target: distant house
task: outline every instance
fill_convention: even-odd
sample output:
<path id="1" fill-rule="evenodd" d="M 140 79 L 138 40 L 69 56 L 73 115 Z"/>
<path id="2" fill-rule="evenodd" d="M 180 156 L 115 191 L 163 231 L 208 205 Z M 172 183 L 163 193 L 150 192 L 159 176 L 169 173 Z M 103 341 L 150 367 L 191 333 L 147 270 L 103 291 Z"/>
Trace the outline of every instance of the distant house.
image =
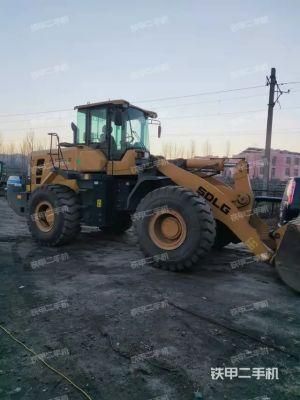
<path id="1" fill-rule="evenodd" d="M 286 181 L 290 177 L 295 177 L 300 176 L 300 153 L 285 150 L 271 149 L 270 167 L 270 179 L 275 180 Z M 249 173 L 250 179 L 263 179 L 264 163 L 264 149 L 252 147 L 249 147 L 240 153 L 233 156 L 234 157 L 242 157 L 246 159 L 249 164 Z"/>

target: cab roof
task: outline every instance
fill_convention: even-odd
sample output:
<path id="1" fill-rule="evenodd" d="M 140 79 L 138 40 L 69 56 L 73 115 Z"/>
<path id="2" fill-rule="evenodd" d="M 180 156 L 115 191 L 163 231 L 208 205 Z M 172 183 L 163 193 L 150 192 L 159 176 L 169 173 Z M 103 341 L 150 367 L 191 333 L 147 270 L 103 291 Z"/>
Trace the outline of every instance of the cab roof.
<path id="1" fill-rule="evenodd" d="M 152 118 L 157 118 L 157 113 L 152 111 L 146 110 L 139 107 L 131 104 L 127 101 L 122 99 L 118 99 L 116 100 L 110 100 L 102 102 L 90 103 L 85 104 L 74 107 L 75 110 L 87 109 L 102 106 L 114 105 L 118 105 L 126 107 L 126 108 L 131 106 L 132 107 L 137 109 L 143 112 L 147 115 Z"/>

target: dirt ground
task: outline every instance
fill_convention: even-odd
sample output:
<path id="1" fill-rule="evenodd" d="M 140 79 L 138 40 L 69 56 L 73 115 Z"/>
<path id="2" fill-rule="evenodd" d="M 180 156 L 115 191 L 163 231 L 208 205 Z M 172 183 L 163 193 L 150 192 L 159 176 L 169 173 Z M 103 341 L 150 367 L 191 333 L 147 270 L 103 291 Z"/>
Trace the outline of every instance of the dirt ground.
<path id="1" fill-rule="evenodd" d="M 0 201 L 0 325 L 38 354 L 46 353 L 45 360 L 89 394 L 92 400 L 185 400 L 208 399 L 252 400 L 256 399 L 291 400 L 300 398 L 300 297 L 283 284 L 272 267 L 255 262 L 235 269 L 229 263 L 250 256 L 242 246 L 230 246 L 220 252 L 213 252 L 200 266 L 189 273 L 178 274 L 155 269 L 148 265 L 133 267 L 132 262 L 143 259 L 132 230 L 121 237 L 104 235 L 94 229 L 84 228 L 76 243 L 58 248 L 40 248 L 32 241 L 23 218 L 16 217 L 2 197 Z M 87 398 L 66 380 L 48 368 L 0 329 L 0 400 L 74 400 Z M 278 379 L 235 378 L 211 379 L 211 368 L 226 368 L 278 368 Z"/>

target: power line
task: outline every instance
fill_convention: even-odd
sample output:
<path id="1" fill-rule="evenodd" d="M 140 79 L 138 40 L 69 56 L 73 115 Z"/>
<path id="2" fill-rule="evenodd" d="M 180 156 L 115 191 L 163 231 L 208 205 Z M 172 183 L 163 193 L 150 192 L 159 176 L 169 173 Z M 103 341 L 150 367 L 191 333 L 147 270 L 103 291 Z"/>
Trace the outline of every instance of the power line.
<path id="1" fill-rule="evenodd" d="M 203 118 L 210 117 L 227 116 L 239 114 L 248 114 L 259 113 L 265 111 L 265 109 L 257 109 L 258 110 L 235 111 L 237 112 L 215 113 L 211 114 L 193 115 L 179 116 L 161 117 L 162 120 L 178 119 L 193 118 Z M 0 132 L 2 128 L 3 132 L 9 132 L 29 130 L 42 129 L 50 129 L 59 128 L 63 127 L 66 128 L 68 124 L 67 120 L 64 125 L 60 125 L 40 126 L 29 126 L 22 128 L 18 128 L 14 129 L 14 128 L 7 129 L 4 127 L 0 128 Z M 294 107 L 282 108 L 281 111 L 291 110 L 296 109 L 300 109 L 300 106 L 298 106 Z"/>
<path id="2" fill-rule="evenodd" d="M 258 86 L 254 86 L 239 88 L 229 89 L 214 91 L 204 92 L 186 95 L 180 96 L 173 96 L 160 98 L 144 100 L 134 100 L 137 102 L 142 103 L 149 102 L 164 101 L 176 99 L 194 97 L 217 94 L 233 92 L 261 88 L 265 88 L 265 85 L 256 85 Z"/>
<path id="3" fill-rule="evenodd" d="M 162 101 L 176 99 L 194 97 L 200 96 L 217 94 L 233 92 L 253 89 L 266 87 L 264 86 L 266 85 L 259 85 L 255 86 L 239 88 L 222 90 L 207 92 L 198 93 L 194 94 L 178 96 L 174 96 L 162 98 L 153 99 L 149 100 L 135 100 L 135 102 L 143 103 L 145 102 Z M 67 109 L 62 109 L 43 111 L 25 113 L 5 114 L 0 114 L 0 118 L 4 117 L 17 116 L 31 115 L 44 114 L 58 112 L 65 112 L 74 111 L 74 109 L 69 108 Z"/>
<path id="4" fill-rule="evenodd" d="M 160 98 L 143 100 L 134 100 L 134 102 L 142 103 L 151 102 L 161 101 L 174 100 L 194 97 L 227 93 L 261 88 L 265 88 L 265 85 L 258 85 L 254 86 L 244 87 L 239 88 L 227 89 L 215 91 L 203 92 L 186 95 L 176 96 L 172 96 Z M 0 114 L 0 118 L 4 118 L 34 115 L 46 114 L 60 112 L 74 112 L 74 108 L 63 108 L 65 109 L 60 109 L 40 111 L 32 112 L 20 113 L 16 113 Z M 262 95 L 254 95 L 252 96 L 244 96 L 236 98 L 226 99 L 219 99 L 214 101 L 215 103 L 229 101 L 239 99 L 264 96 Z M 300 84 L 300 81 L 292 81 L 290 82 L 283 82 L 278 85 L 296 84 Z M 193 104 L 201 104 L 201 102 Z M 202 103 L 207 103 L 206 101 Z M 166 107 L 171 107 L 170 105 Z"/>
<path id="5" fill-rule="evenodd" d="M 265 94 L 256 94 L 258 95 L 242 96 L 229 98 L 207 101 L 200 101 L 189 103 L 177 104 L 173 104 L 169 105 L 159 106 L 159 109 L 174 108 L 186 107 L 189 106 L 201 104 L 215 104 L 227 102 L 229 101 L 240 100 L 259 97 L 265 97 Z M 23 119 L 17 119 L 19 120 L 12 119 L 12 121 L 4 122 L 7 124 L 17 124 L 20 122 L 32 121 L 32 118 L 25 118 Z M 64 121 L 64 117 L 60 117 L 55 119 L 49 118 L 47 119 L 43 119 L 43 121 L 48 121 L 50 122 L 54 120 L 59 120 Z M 31 114 L 7 114 L 8 119 L 10 115 L 18 115 L 22 116 L 34 114 L 36 113 L 29 113 Z M 54 111 L 55 110 L 51 111 L 46 111 L 37 113 L 38 114 L 43 114 L 55 112 L 58 112 L 58 110 Z M 300 92 L 300 90 L 296 90 L 289 93 L 292 95 Z M 75 111 L 73 110 L 61 110 L 59 111 L 70 112 Z M 288 109 L 290 109 L 297 108 L 299 107 L 292 107 Z M 6 115 L 2 115 L 2 116 L 6 118 Z M 164 118 L 166 117 L 162 117 L 160 118 Z"/>
<path id="6" fill-rule="evenodd" d="M 264 93 L 258 95 L 242 96 L 224 99 L 215 100 L 211 101 L 205 101 L 188 103 L 180 104 L 174 104 L 170 105 L 160 106 L 159 109 L 174 108 L 186 107 L 188 106 L 202 104 L 213 104 L 226 102 L 230 101 L 246 99 L 260 97 L 265 97 Z M 7 122 L 5 121 L 6 124 L 12 124 L 21 122 L 32 121 L 32 119 L 30 118 L 23 118 L 25 119 L 14 120 Z M 56 112 L 57 111 L 46 111 L 44 112 L 40 112 L 37 114 L 43 114 L 47 113 Z M 300 90 L 297 90 L 289 93 L 292 95 L 300 92 Z M 42 121 L 49 121 L 49 122 L 53 121 L 52 117 Z M 55 120 L 64 120 L 64 117 L 58 117 L 60 118 L 55 118 Z M 296 109 L 300 107 L 298 107 L 291 107 L 287 109 Z M 20 115 L 31 115 L 31 113 L 29 114 L 17 114 Z M 67 110 L 60 110 L 63 111 L 69 111 Z M 163 118 L 167 118 L 165 117 L 160 117 Z M 285 110 L 285 108 L 282 109 Z M 10 114 L 13 115 L 15 114 Z"/>
<path id="7" fill-rule="evenodd" d="M 206 114 L 190 116 L 189 115 L 185 116 L 182 116 L 160 117 L 161 120 L 177 119 L 194 118 L 200 118 L 211 117 L 222 116 L 240 114 L 244 114 L 255 113 L 265 111 L 265 109 L 260 109 L 256 110 L 252 110 L 242 111 L 223 113 L 220 113 Z M 53 124 L 48 126 L 35 126 L 37 127 L 32 126 L 21 128 L 15 128 L 17 129 L 12 128 L 6 129 L 4 126 L 2 129 L 4 131 L 18 131 L 22 130 L 47 129 L 53 129 Z M 68 124 L 67 120 L 65 125 L 55 125 L 54 127 L 64 127 Z M 1 131 L 1 126 L 0 125 L 0 129 Z"/>
<path id="8" fill-rule="evenodd" d="M 60 117 L 58 118 L 46 118 L 38 119 L 26 118 L 19 120 L 11 119 L 13 120 L 8 120 L 0 121 L 0 126 L 6 126 L 7 124 L 11 125 L 12 124 L 16 124 L 20 125 L 20 123 L 22 123 L 33 124 L 31 125 L 32 127 L 34 123 L 49 123 L 50 125 L 55 121 L 65 122 L 67 124 L 69 123 L 69 119 L 66 118 L 68 117 Z"/>
<path id="9" fill-rule="evenodd" d="M 190 103 L 176 104 L 161 106 L 158 107 L 159 109 L 183 107 L 192 105 L 203 104 L 211 104 L 222 103 L 235 100 L 239 100 L 252 98 L 261 97 L 265 97 L 265 94 L 256 94 L 258 95 L 242 96 L 229 98 L 214 100 L 208 101 L 194 102 Z M 298 90 L 290 92 L 290 95 L 292 95 L 300 92 L 300 90 Z"/>
<path id="10" fill-rule="evenodd" d="M 242 111 L 230 112 L 220 113 L 208 114 L 204 114 L 196 116 L 177 116 L 165 117 L 161 117 L 159 118 L 163 120 L 168 119 L 175 119 L 192 118 L 196 118 L 222 116 L 238 114 L 243 114 L 258 113 L 266 110 L 264 109 L 259 109 L 255 110 L 250 110 Z M 283 111 L 296 109 L 300 109 L 300 106 L 296 106 L 294 107 L 282 108 L 279 110 Z"/>
<path id="11" fill-rule="evenodd" d="M 227 116 L 241 114 L 248 114 L 259 113 L 265 111 L 265 109 L 256 109 L 258 110 L 253 110 L 237 111 L 233 112 L 217 113 L 208 114 L 196 115 L 190 116 L 192 115 L 180 116 L 161 117 L 162 120 L 178 119 L 193 118 L 203 118 L 210 117 Z M 2 128 L 3 132 L 9 132 L 29 130 L 42 129 L 51 129 L 63 127 L 66 128 L 68 124 L 68 120 L 67 122 L 66 120 L 65 125 L 36 126 L 32 126 L 21 128 L 15 128 L 17 129 L 9 128 L 11 129 Z M 300 109 L 300 106 L 296 106 L 294 107 L 282 108 L 281 111 L 291 110 L 296 109 Z M 1 132 L 1 128 L 0 126 L 0 130 Z"/>
<path id="12" fill-rule="evenodd" d="M 73 109 L 58 109 L 56 110 L 41 111 L 35 112 L 24 113 L 10 114 L 0 114 L 0 118 L 12 117 L 23 116 L 32 115 L 45 114 L 59 112 L 70 112 L 75 110 Z"/>
<path id="13" fill-rule="evenodd" d="M 181 104 L 177 104 L 161 106 L 158 109 L 183 107 L 192 105 L 203 104 L 213 104 L 226 102 L 235 100 L 252 98 L 255 97 L 263 97 L 266 95 L 262 94 L 260 95 L 243 96 L 226 99 L 221 99 L 210 101 L 205 101 L 189 103 Z M 63 109 L 65 110 L 46 111 L 34 113 L 14 114 L 4 114 L 0 115 L 0 118 L 8 118 L 18 116 L 34 115 L 39 114 L 44 114 L 58 112 L 72 112 L 69 110 Z M 11 122 L 16 123 L 23 121 L 29 121 L 32 119 L 30 118 L 25 118 L 20 120 L 20 119 L 16 121 L 14 120 Z M 55 119 L 59 120 L 64 118 L 59 117 L 61 118 L 57 118 Z M 51 121 L 54 119 L 49 119 L 47 120 Z"/>
<path id="14" fill-rule="evenodd" d="M 256 110 L 240 111 L 234 112 L 222 113 L 206 114 L 190 116 L 179 116 L 165 117 L 161 117 L 161 119 L 175 119 L 194 118 L 200 118 L 209 117 L 222 116 L 239 114 L 243 114 L 256 113 L 261 112 L 266 110 L 264 109 L 258 109 Z"/>
<path id="15" fill-rule="evenodd" d="M 190 132 L 182 134 L 182 132 L 167 132 L 165 136 L 167 137 L 170 136 L 174 137 L 175 136 L 181 136 L 183 139 L 187 137 L 193 137 L 197 136 L 206 138 L 210 135 L 211 138 L 218 136 L 240 136 L 241 134 L 244 136 L 261 136 L 263 139 L 264 132 L 262 131 L 259 132 L 255 131 L 242 131 L 244 130 L 229 131 L 225 130 L 227 131 L 217 131 L 213 132 L 209 131 L 201 132 Z M 284 135 L 288 133 L 291 134 L 299 134 L 300 132 L 300 128 L 297 128 L 297 131 L 284 130 L 284 131 L 277 132 L 273 132 L 273 135 Z"/>
<path id="16" fill-rule="evenodd" d="M 290 82 L 286 82 L 277 84 L 280 86 L 281 85 L 296 84 L 300 84 L 300 81 L 294 81 Z"/>
<path id="17" fill-rule="evenodd" d="M 53 130 L 55 128 L 68 128 L 67 123 L 65 125 L 39 126 L 35 127 L 29 126 L 31 127 L 17 128 L 16 129 L 12 128 L 8 129 L 0 127 L 0 134 L 2 130 L 4 134 L 6 132 L 24 131 L 31 131 L 43 129 Z"/>
<path id="18" fill-rule="evenodd" d="M 252 98 L 257 97 L 265 97 L 265 94 L 262 94 L 258 95 L 242 96 L 238 97 L 221 99 L 216 100 L 204 101 L 199 102 L 199 101 L 191 103 L 176 104 L 160 106 L 158 108 L 160 109 L 178 107 L 183 107 L 191 105 L 204 104 L 210 104 L 221 103 L 235 100 Z"/>

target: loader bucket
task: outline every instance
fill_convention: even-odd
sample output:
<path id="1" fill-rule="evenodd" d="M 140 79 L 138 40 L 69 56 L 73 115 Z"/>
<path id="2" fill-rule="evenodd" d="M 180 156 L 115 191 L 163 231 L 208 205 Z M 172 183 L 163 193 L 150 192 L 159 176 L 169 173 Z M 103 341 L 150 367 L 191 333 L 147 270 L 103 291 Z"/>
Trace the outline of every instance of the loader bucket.
<path id="1" fill-rule="evenodd" d="M 296 291 L 300 293 L 300 218 L 297 218 L 278 230 L 277 232 L 281 231 L 283 234 L 282 240 L 280 241 L 278 249 L 275 256 L 275 266 L 282 280 L 289 286 Z"/>

